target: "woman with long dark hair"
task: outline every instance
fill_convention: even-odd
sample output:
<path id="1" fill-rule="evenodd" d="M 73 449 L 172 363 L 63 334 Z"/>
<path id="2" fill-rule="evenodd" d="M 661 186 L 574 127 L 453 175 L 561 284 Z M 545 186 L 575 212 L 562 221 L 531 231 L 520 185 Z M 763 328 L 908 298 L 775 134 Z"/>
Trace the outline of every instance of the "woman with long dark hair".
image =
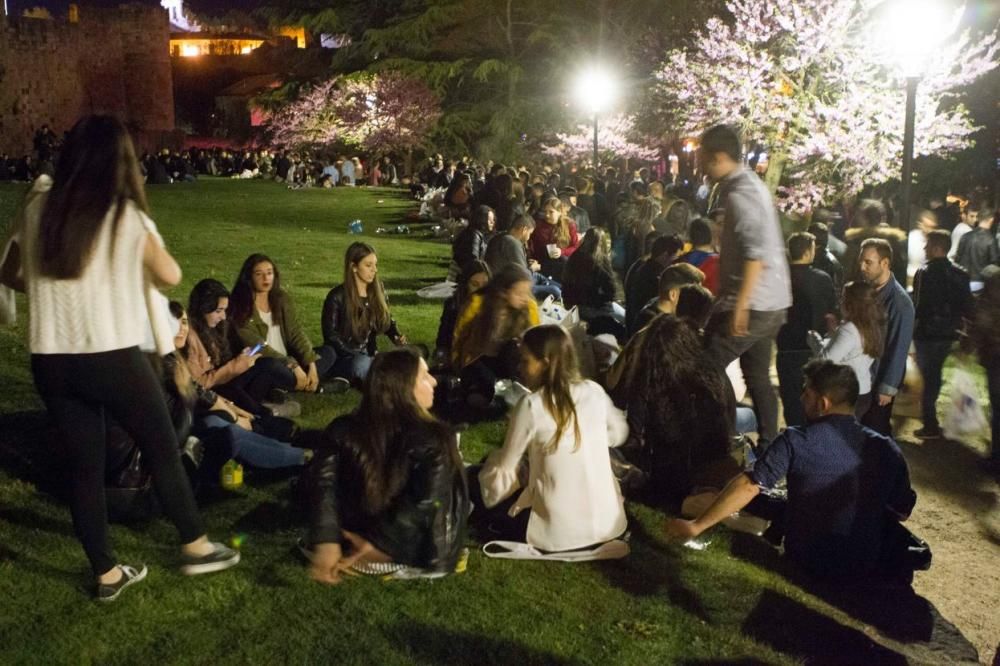
<path id="1" fill-rule="evenodd" d="M 367 243 L 355 242 L 350 245 L 345 253 L 342 283 L 329 292 L 324 302 L 321 320 L 324 346 L 334 352 L 330 374 L 342 381 L 359 382 L 366 377 L 376 353 L 378 336 L 384 334 L 396 345 L 407 344 L 407 339 L 400 331 L 390 312 L 383 284 L 378 278 L 377 256 L 373 247 Z"/>
<path id="2" fill-rule="evenodd" d="M 521 349 L 520 376 L 532 393 L 523 397 L 514 409 L 503 447 L 491 454 L 477 476 L 484 509 L 493 509 L 489 526 L 511 541 L 524 541 L 544 551 L 571 551 L 611 540 L 623 534 L 628 525 L 620 492 L 612 471 L 608 448 L 623 444 L 628 432 L 625 418 L 598 384 L 581 378 L 574 345 L 567 332 L 558 326 L 537 326 L 524 333 Z M 523 484 L 520 470 L 523 457 L 527 456 L 527 482 Z M 494 510 L 505 500 L 502 511 Z"/>
<path id="3" fill-rule="evenodd" d="M 619 405 L 627 410 L 630 431 L 629 442 L 622 450 L 627 459 L 645 473 L 649 499 L 656 502 L 677 505 L 698 486 L 721 488 L 739 468 L 729 455 L 735 432 L 736 403 L 731 386 L 723 370 L 712 362 L 705 349 L 696 322 L 665 314 L 654 318 L 646 328 L 636 355 L 635 371 L 625 384 L 615 388 L 614 394 Z"/>
<path id="4" fill-rule="evenodd" d="M 54 178 L 37 181 L 14 235 L 13 261 L 20 262 L 30 306 L 29 337 L 35 386 L 59 430 L 67 464 L 72 467 L 71 509 L 74 527 L 97 579 L 96 599 L 113 601 L 126 586 L 142 580 L 148 570 L 119 564 L 109 545 L 104 487 L 106 414 L 118 422 L 139 446 L 165 514 L 177 526 L 182 544 L 182 573 L 197 574 L 229 568 L 239 562 L 239 553 L 208 541 L 179 457 L 174 431 L 158 379 L 139 348 L 150 322 L 154 324 L 154 336 L 160 353 L 172 351 L 172 332 L 158 327 L 153 310 L 147 306 L 146 291 L 154 286 L 173 286 L 181 282 L 181 269 L 166 249 L 150 217 L 133 145 L 122 122 L 110 116 L 87 116 L 74 126 L 63 145 Z M 4 276 L 17 272 L 6 266 Z"/>
<path id="5" fill-rule="evenodd" d="M 622 298 L 622 287 L 612 267 L 612 242 L 608 232 L 599 227 L 594 227 L 588 232 L 579 248 L 568 260 L 561 285 L 564 304 L 568 307 L 578 307 L 581 319 L 592 324 L 602 319 L 606 320 L 610 318 L 620 329 L 616 337 L 623 338 L 625 334 L 624 324 L 625 318 L 625 309 L 618 303 Z M 617 331 L 607 330 L 613 333 Z"/>
<path id="6" fill-rule="evenodd" d="M 494 276 L 484 289 L 469 298 L 456 324 L 451 355 L 453 369 L 459 372 L 469 405 L 479 408 L 488 406 L 494 397 L 494 386 L 498 379 L 515 377 L 518 358 L 515 343 L 527 329 L 540 323 L 538 306 L 532 295 L 533 278 L 525 268 L 509 266 Z"/>
<path id="7" fill-rule="evenodd" d="M 314 349 L 307 334 L 298 319 L 289 295 L 281 286 L 280 273 L 275 263 L 264 254 L 252 254 L 245 260 L 231 293 L 228 315 L 236 329 L 236 333 L 242 345 L 253 348 L 264 344 L 261 352 L 265 357 L 280 360 L 285 378 L 282 384 L 293 388 L 298 391 L 315 392 L 324 388 L 320 383 L 332 366 L 335 359 L 332 349 L 322 347 Z"/>
<path id="8" fill-rule="evenodd" d="M 186 362 L 193 378 L 203 388 L 212 389 L 258 416 L 268 409 L 276 416 L 294 417 L 300 413 L 300 406 L 295 401 L 285 401 L 280 404 L 266 401 L 274 389 L 294 390 L 293 375 L 287 372 L 281 360 L 263 356 L 259 350 L 252 354 L 253 348 L 245 347 L 238 353 L 233 354 L 227 314 L 231 293 L 223 284 L 210 277 L 198 282 L 190 293 L 187 313 L 190 318 L 190 330 L 183 350 Z"/>
<path id="9" fill-rule="evenodd" d="M 807 340 L 819 358 L 850 366 L 859 382 L 859 397 L 855 406 L 858 419 L 867 412 L 871 404 L 872 379 L 871 374 L 872 363 L 882 355 L 885 329 L 885 312 L 872 285 L 861 281 L 853 281 L 844 285 L 841 306 L 843 320 L 830 337 L 824 340 L 813 330 Z"/>
<path id="10" fill-rule="evenodd" d="M 452 260 L 457 264 L 460 274 L 465 271 L 473 261 L 483 260 L 488 242 L 494 230 L 496 218 L 493 209 L 485 205 L 481 205 L 474 209 L 468 226 L 457 235 L 452 246 Z"/>
<path id="11" fill-rule="evenodd" d="M 378 354 L 364 383 L 361 402 L 355 413 L 335 419 L 324 433 L 329 445 L 318 450 L 310 470 L 310 528 L 305 551 L 311 562 L 310 575 L 319 582 L 339 583 L 341 572 L 351 569 L 365 573 L 401 574 L 406 567 L 420 575 L 444 575 L 454 571 L 464 542 L 469 505 L 467 485 L 454 431 L 431 415 L 435 383 L 423 359 L 412 349 L 402 348 Z"/>

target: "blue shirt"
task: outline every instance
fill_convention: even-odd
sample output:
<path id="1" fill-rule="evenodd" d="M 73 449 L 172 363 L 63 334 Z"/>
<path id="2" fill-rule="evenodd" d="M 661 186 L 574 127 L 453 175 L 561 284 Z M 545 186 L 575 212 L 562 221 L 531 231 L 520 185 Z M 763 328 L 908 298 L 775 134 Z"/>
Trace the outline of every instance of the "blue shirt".
<path id="1" fill-rule="evenodd" d="M 777 437 L 755 464 L 750 476 L 755 483 L 766 488 L 774 487 L 782 478 L 787 478 L 788 497 L 786 511 L 785 552 L 800 565 L 818 576 L 862 575 L 870 571 L 878 560 L 886 521 L 908 517 L 917 498 L 910 485 L 906 463 L 895 441 L 862 425 L 851 415 L 830 415 L 803 427 L 791 427 Z"/>
<path id="2" fill-rule="evenodd" d="M 873 389 L 877 393 L 887 395 L 896 395 L 903 382 L 905 376 L 907 357 L 913 334 L 915 314 L 913 302 L 905 290 L 894 277 L 890 277 L 888 282 L 877 292 L 877 297 L 886 312 L 886 336 L 883 354 L 876 362 L 874 370 Z"/>
<path id="3" fill-rule="evenodd" d="M 749 309 L 759 311 L 773 311 L 784 310 L 792 306 L 791 285 L 788 262 L 780 223 L 772 197 L 765 184 L 753 171 L 740 166 L 720 182 L 721 198 L 725 213 L 721 237 L 719 266 L 720 282 L 719 306 L 721 310 L 732 310 L 743 280 L 744 262 L 758 259 L 763 266 L 749 300 Z"/>

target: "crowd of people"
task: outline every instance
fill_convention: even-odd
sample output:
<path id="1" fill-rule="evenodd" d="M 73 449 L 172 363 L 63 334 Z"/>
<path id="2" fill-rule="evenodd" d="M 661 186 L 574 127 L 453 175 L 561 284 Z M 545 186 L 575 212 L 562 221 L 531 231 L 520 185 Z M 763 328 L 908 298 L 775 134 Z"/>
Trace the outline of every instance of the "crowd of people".
<path id="1" fill-rule="evenodd" d="M 466 225 L 452 244 L 456 292 L 445 301 L 432 355 L 413 347 L 390 309 L 374 246 L 354 241 L 345 252 L 342 278 L 323 301 L 319 336 L 303 327 L 275 260 L 256 252 L 245 259 L 230 288 L 211 277 L 197 281 L 185 304 L 166 300 L 158 289 L 178 285 L 182 274 L 147 213 L 143 173 L 123 124 L 107 116 L 89 116 L 66 136 L 51 176 L 34 181 L 0 271 L 3 284 L 28 292 L 31 361 L 36 387 L 56 424 L 73 473 L 70 503 L 74 527 L 94 571 L 97 599 L 111 600 L 146 575 L 146 567 L 120 564 L 108 543 L 106 483 L 112 474 L 111 439 L 140 453 L 161 508 L 179 530 L 184 573 L 207 573 L 236 565 L 240 552 L 206 538 L 194 498 L 193 485 L 210 481 L 230 458 L 258 468 L 301 467 L 299 489 L 310 520 L 300 547 L 315 580 L 335 584 L 346 571 L 410 578 L 444 576 L 461 568 L 468 528 L 487 544 L 490 556 L 575 561 L 627 556 L 625 498 L 657 505 L 678 516 L 664 526 L 668 537 L 687 541 L 740 510 L 770 520 L 769 539 L 783 541 L 788 558 L 811 574 L 851 582 L 911 582 L 919 539 L 901 526 L 916 504 L 905 460 L 893 437 L 892 416 L 912 342 L 924 381 L 921 438 L 942 437 L 936 406 L 944 362 L 958 341 L 980 353 L 992 396 L 1000 398 L 1000 275 L 993 209 L 979 202 L 960 209 L 964 230 L 947 231 L 947 207 L 925 211 L 910 237 L 888 224 L 886 207 L 875 199 L 816 215 L 809 229 L 785 236 L 769 191 L 744 161 L 739 134 L 727 126 L 711 127 L 701 137 L 699 163 L 712 186 L 694 191 L 643 170 L 633 174 L 572 172 L 568 166 L 529 168 L 429 160 L 413 185 L 446 188 L 445 203 Z M 360 405 L 319 432 L 302 432 L 293 421 L 302 409 L 294 394 L 361 391 Z M 503 445 L 481 461 L 462 461 L 455 425 L 510 413 Z M 212 162 L 234 171 L 264 167 L 258 156 L 201 155 L 153 160 L 175 178 Z M 389 170 L 339 160 L 320 172 L 330 182 L 384 182 Z M 546 321 L 539 303 L 551 297 L 576 310 L 582 322 L 575 329 Z M 769 379 L 775 346 L 781 402 Z M 911 251 L 916 237 L 923 262 L 908 274 Z M 296 182 L 277 162 L 270 162 L 277 179 Z M 735 392 L 742 374 L 752 407 Z"/>

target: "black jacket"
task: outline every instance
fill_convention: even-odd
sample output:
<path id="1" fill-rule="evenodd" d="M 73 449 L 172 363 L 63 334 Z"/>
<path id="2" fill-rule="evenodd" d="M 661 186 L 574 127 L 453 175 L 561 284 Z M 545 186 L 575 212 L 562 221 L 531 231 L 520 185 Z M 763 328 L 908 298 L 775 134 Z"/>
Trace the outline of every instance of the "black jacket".
<path id="1" fill-rule="evenodd" d="M 376 353 L 378 331 L 372 329 L 365 340 L 355 340 L 341 332 L 346 329 L 345 323 L 348 316 L 346 309 L 346 299 L 343 285 L 338 285 L 329 292 L 324 302 L 321 323 L 324 344 L 332 347 L 339 356 L 345 354 L 355 354 L 362 351 L 372 357 Z M 390 325 L 385 333 L 394 343 L 402 336 L 395 321 L 390 316 Z"/>
<path id="2" fill-rule="evenodd" d="M 828 274 L 809 265 L 791 264 L 790 269 L 793 303 L 787 314 L 787 321 L 778 331 L 776 342 L 778 351 L 800 351 L 809 350 L 807 335 L 811 329 L 825 334 L 825 318 L 827 314 L 835 314 L 837 301 L 832 281 Z"/>
<path id="3" fill-rule="evenodd" d="M 324 446 L 318 450 L 309 470 L 310 544 L 342 542 L 341 529 L 357 532 L 398 563 L 439 572 L 452 572 L 464 544 L 470 503 L 463 468 L 454 464 L 445 447 L 455 445 L 454 435 L 448 426 L 421 422 L 397 435 L 406 439 L 401 448 L 407 452 L 408 476 L 399 494 L 390 500 L 386 508 L 378 515 L 368 515 L 363 508 L 363 479 L 359 463 L 358 446 L 350 434 L 360 426 L 353 415 L 336 418 L 324 432 Z"/>
<path id="4" fill-rule="evenodd" d="M 473 261 L 484 259 L 487 243 L 487 238 L 483 232 L 467 226 L 455 239 L 452 248 L 452 257 L 463 273 Z"/>
<path id="5" fill-rule="evenodd" d="M 913 294 L 915 311 L 914 340 L 929 341 L 953 341 L 958 339 L 963 317 L 970 317 L 972 313 L 972 300 L 969 276 L 967 272 L 944 257 L 929 260 L 926 266 L 919 269 L 914 277 L 914 290 Z"/>
<path id="6" fill-rule="evenodd" d="M 967 270 L 971 281 L 982 282 L 982 272 L 987 266 L 1000 263 L 1000 250 L 992 233 L 988 229 L 976 228 L 962 237 L 957 250 L 956 257 L 957 263 Z"/>

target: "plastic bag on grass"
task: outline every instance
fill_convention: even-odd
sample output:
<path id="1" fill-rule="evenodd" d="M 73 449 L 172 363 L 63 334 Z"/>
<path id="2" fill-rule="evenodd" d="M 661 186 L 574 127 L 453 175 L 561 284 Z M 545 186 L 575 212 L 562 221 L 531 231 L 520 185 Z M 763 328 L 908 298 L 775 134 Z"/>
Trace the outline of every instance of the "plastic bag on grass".
<path id="1" fill-rule="evenodd" d="M 943 425 L 944 434 L 949 439 L 957 439 L 982 432 L 987 426 L 987 421 L 984 410 L 975 381 L 969 370 L 963 367 L 957 367 L 953 374 L 951 399 L 947 409 Z"/>

